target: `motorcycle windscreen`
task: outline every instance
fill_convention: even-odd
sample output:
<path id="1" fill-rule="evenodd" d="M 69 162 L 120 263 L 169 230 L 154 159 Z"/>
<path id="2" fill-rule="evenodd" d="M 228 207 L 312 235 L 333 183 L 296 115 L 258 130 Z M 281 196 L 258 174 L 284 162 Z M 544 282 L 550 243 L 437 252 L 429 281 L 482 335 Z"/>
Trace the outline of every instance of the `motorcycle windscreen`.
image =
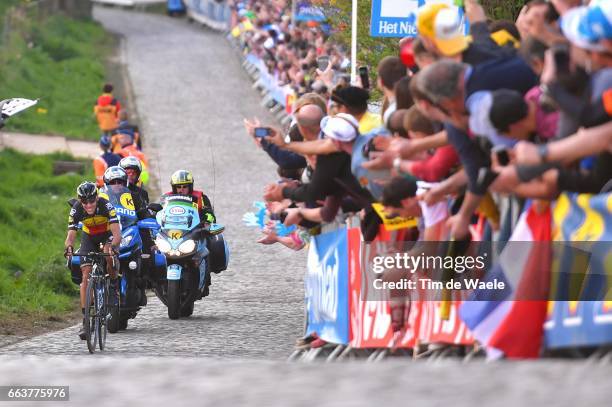
<path id="1" fill-rule="evenodd" d="M 105 185 L 100 191 L 100 196 L 109 200 L 110 203 L 114 206 L 120 221 L 122 228 L 125 228 L 136 224 L 138 220 L 132 195 L 129 189 L 122 185 Z"/>
<path id="2" fill-rule="evenodd" d="M 184 232 L 190 231 L 200 224 L 200 220 L 197 209 L 192 203 L 185 200 L 167 200 L 164 209 L 157 214 L 157 220 L 158 222 L 164 230 L 176 230 Z"/>

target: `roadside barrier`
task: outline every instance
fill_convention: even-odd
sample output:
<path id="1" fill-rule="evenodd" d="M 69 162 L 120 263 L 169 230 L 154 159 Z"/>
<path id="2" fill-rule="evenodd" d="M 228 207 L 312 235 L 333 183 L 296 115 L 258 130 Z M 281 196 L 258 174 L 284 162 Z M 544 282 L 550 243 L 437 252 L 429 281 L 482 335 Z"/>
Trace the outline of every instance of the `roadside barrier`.
<path id="1" fill-rule="evenodd" d="M 325 357 L 328 361 L 350 357 L 366 357 L 373 362 L 389 355 L 409 355 L 413 357 L 455 355 L 470 358 L 486 349 L 488 357 L 532 358 L 556 351 L 569 351 L 595 347 L 599 356 L 610 358 L 612 341 L 612 302 L 610 297 L 612 224 L 612 193 L 596 195 L 563 194 L 554 205 L 542 211 L 530 206 L 523 212 L 510 241 L 517 241 L 523 245 L 533 240 L 532 252 L 523 253 L 523 258 L 515 258 L 517 262 L 526 261 L 521 268 L 518 282 L 505 301 L 480 298 L 478 289 L 472 293 L 478 301 L 451 300 L 448 317 L 442 315 L 442 301 L 410 300 L 409 310 L 404 317 L 404 328 L 396 333 L 391 329 L 391 306 L 385 290 L 377 292 L 378 297 L 365 292 L 373 283 L 362 279 L 371 277 L 361 270 L 364 256 L 368 259 L 368 244 L 364 246 L 359 228 L 353 227 L 355 219 L 336 229 L 313 237 L 309 248 L 305 281 L 306 337 L 314 335 L 325 343 L 296 350 L 289 359 L 307 361 Z M 517 298 L 520 287 L 544 276 L 550 272 L 549 301 L 529 301 Z M 581 301 L 553 301 L 557 298 L 567 298 L 569 288 L 580 292 Z M 576 265 L 588 259 L 588 271 L 582 275 Z M 546 247 L 551 248 L 551 256 L 545 256 L 541 250 Z M 552 248 L 555 242 L 564 242 Z"/>
<path id="2" fill-rule="evenodd" d="M 231 12 L 226 0 L 185 0 L 185 4 L 187 9 L 187 16 L 193 20 L 205 25 L 210 28 L 219 31 L 227 31 L 230 27 Z"/>

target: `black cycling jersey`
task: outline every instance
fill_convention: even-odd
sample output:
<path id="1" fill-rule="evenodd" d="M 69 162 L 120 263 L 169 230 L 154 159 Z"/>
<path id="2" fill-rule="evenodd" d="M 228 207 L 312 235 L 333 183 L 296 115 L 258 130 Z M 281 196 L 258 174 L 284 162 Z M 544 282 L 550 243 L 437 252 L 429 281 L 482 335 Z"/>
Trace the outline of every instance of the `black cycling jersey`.
<path id="1" fill-rule="evenodd" d="M 80 202 L 75 203 L 70 212 L 68 220 L 68 230 L 77 230 L 80 221 L 82 224 L 82 229 L 85 234 L 92 236 L 101 235 L 107 233 L 110 229 L 110 224 L 114 223 L 118 223 L 118 220 L 115 209 L 109 201 L 99 196 L 93 216 L 88 214 Z"/>
<path id="2" fill-rule="evenodd" d="M 136 211 L 146 208 L 149 203 L 149 197 L 147 191 L 143 188 L 133 184 L 128 184 L 128 188 L 130 191 L 134 201 L 134 206 Z"/>

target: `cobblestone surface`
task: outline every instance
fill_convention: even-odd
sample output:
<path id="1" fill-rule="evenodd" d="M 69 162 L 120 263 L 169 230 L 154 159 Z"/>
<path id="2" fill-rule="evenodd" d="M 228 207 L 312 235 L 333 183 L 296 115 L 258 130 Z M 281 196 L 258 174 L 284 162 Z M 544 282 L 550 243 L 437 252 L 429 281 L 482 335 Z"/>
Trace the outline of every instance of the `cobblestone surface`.
<path id="1" fill-rule="evenodd" d="M 231 406 L 368 406 L 569 406 L 609 406 L 610 396 L 609 382 L 610 368 L 582 362 L 483 363 L 479 361 L 466 364 L 450 360 L 431 363 L 424 361 L 388 361 L 381 363 L 304 364 L 258 361 L 233 361 L 204 358 L 143 358 L 118 361 L 117 357 L 95 357 L 30 358 L 0 358 L 0 372 L 13 384 L 70 385 L 71 405 L 116 406 L 119 397 L 121 405 L 169 406 L 174 405 Z M 98 386 L 92 386 L 93 373 L 100 381 Z M 25 404 L 13 403 L 16 407 Z"/>
<path id="2" fill-rule="evenodd" d="M 190 168 L 195 172 L 196 183 L 212 195 L 214 181 L 211 157 L 215 157 L 216 173 L 215 207 L 221 221 L 228 226 L 226 234 L 232 248 L 231 269 L 214 278 L 211 296 L 197 303 L 193 318 L 169 321 L 165 307 L 155 299 L 131 322 L 127 331 L 107 336 L 107 351 L 89 356 L 84 343 L 76 339 L 75 327 L 41 336 L 0 349 L 0 384 L 31 384 L 70 385 L 71 404 L 116 405 L 119 396 L 122 404 L 157 406 L 177 405 L 258 406 L 370 406 L 374 405 L 495 406 L 544 405 L 567 406 L 606 406 L 610 404 L 612 367 L 588 361 L 556 361 L 484 363 L 481 359 L 467 364 L 452 360 L 436 361 L 390 360 L 376 364 L 355 363 L 307 364 L 282 362 L 302 330 L 304 254 L 273 247 L 261 247 L 253 243 L 258 233 L 241 225 L 241 217 L 273 174 L 273 165 L 261 152 L 255 153 L 241 126 L 241 117 L 257 115 L 270 121 L 234 54 L 222 37 L 180 20 L 113 9 L 96 9 L 96 17 L 112 30 L 127 36 L 126 56 L 146 140 L 146 150 L 164 181 L 178 167 Z"/>

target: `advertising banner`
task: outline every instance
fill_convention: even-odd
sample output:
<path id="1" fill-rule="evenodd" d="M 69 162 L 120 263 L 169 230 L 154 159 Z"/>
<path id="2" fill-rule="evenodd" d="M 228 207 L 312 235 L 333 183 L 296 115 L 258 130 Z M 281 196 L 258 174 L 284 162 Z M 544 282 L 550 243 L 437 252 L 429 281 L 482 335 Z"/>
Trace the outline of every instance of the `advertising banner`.
<path id="1" fill-rule="evenodd" d="M 456 0 L 372 0 L 372 5 L 370 35 L 374 37 L 413 37 L 417 35 L 416 20 L 416 13 L 418 8 L 429 3 L 446 3 L 451 7 L 455 7 Z"/>
<path id="2" fill-rule="evenodd" d="M 375 300 L 365 301 L 372 297 L 361 290 L 373 286 L 361 279 L 369 277 L 363 275 L 360 264 L 361 258 L 361 236 L 359 228 L 349 228 L 348 233 L 348 246 L 350 303 L 350 320 L 351 336 L 350 345 L 354 348 L 410 348 L 414 346 L 416 320 L 418 316 L 418 308 L 414 307 L 408 319 L 408 327 L 395 337 L 391 327 L 391 312 L 388 297 L 384 296 L 385 292 L 381 292 L 381 296 Z"/>
<path id="3" fill-rule="evenodd" d="M 348 283 L 347 232 L 346 228 L 341 228 L 335 231 L 322 234 L 314 237 L 311 241 L 308 255 L 307 272 L 305 279 L 305 296 L 307 315 L 307 324 L 306 335 L 316 333 L 320 338 L 330 343 L 347 344 L 349 340 L 348 305 Z"/>

